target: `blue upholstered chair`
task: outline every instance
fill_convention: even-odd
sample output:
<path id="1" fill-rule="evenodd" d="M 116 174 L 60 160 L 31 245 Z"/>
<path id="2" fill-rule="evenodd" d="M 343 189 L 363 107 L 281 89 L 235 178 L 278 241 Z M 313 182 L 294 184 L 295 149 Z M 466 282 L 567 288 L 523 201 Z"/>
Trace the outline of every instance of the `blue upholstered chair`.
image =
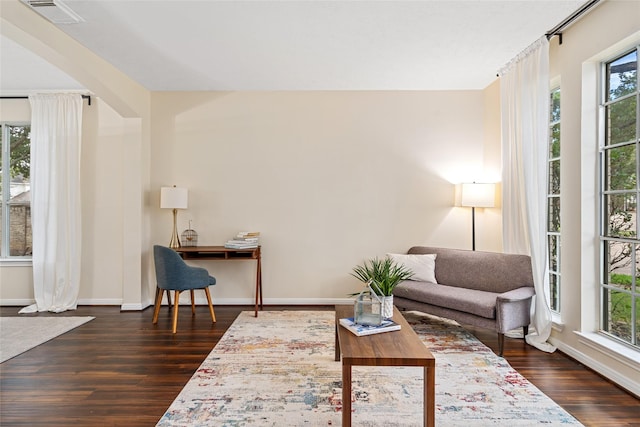
<path id="1" fill-rule="evenodd" d="M 210 294 L 208 287 L 216 284 L 216 279 L 210 275 L 206 269 L 187 265 L 177 252 L 167 247 L 156 245 L 154 247 L 154 257 L 157 285 L 156 301 L 153 318 L 153 324 L 157 324 L 162 298 L 166 290 L 170 302 L 170 291 L 174 290 L 173 329 L 173 333 L 176 333 L 177 327 L 179 300 L 179 296 L 182 291 L 189 290 L 191 295 L 192 314 L 195 314 L 195 307 L 194 290 L 201 289 L 205 292 L 207 299 L 212 320 L 215 324 L 216 320 L 215 315 Z"/>

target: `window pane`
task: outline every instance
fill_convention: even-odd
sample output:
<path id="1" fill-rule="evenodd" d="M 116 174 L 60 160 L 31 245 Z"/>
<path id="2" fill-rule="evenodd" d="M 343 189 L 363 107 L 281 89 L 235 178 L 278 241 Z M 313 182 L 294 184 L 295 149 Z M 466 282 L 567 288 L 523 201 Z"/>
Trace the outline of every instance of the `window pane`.
<path id="1" fill-rule="evenodd" d="M 558 285 L 559 280 L 558 276 L 552 273 L 549 275 L 550 285 L 550 300 L 549 302 L 551 310 L 558 312 L 560 311 L 559 302 L 559 283 Z"/>
<path id="2" fill-rule="evenodd" d="M 606 106 L 606 113 L 607 135 L 606 144 L 609 145 L 627 142 L 636 140 L 636 114 L 637 100 L 634 96 Z"/>
<path id="3" fill-rule="evenodd" d="M 560 195 L 560 160 L 554 160 L 549 163 L 549 186 L 548 193 L 552 195 Z"/>
<path id="4" fill-rule="evenodd" d="M 605 152 L 605 160 L 608 172 L 606 177 L 605 190 L 631 190 L 636 188 L 636 144 L 629 145 L 607 149 Z"/>
<path id="5" fill-rule="evenodd" d="M 550 138 L 550 149 L 549 154 L 550 158 L 556 158 L 560 157 L 560 123 L 557 123 L 551 126 Z"/>
<path id="6" fill-rule="evenodd" d="M 548 181 L 547 196 L 547 228 L 549 268 L 550 268 L 549 275 L 550 289 L 549 300 L 550 307 L 554 312 L 559 312 L 560 308 L 559 298 L 560 292 L 560 278 L 559 274 L 560 264 L 559 254 L 560 246 L 560 235 L 551 234 L 560 232 L 560 177 L 561 136 L 560 132 L 561 126 L 560 122 L 561 118 L 561 88 L 556 88 L 551 91 L 550 98 L 550 122 L 548 148 L 548 155 L 549 161 L 547 175 Z"/>
<path id="7" fill-rule="evenodd" d="M 637 89 L 637 51 L 633 51 L 617 60 L 607 64 L 607 84 L 608 100 L 613 100 L 625 95 L 632 93 Z"/>
<path id="8" fill-rule="evenodd" d="M 554 90 L 551 94 L 550 117 L 550 122 L 555 122 L 560 121 L 560 88 Z"/>
<path id="9" fill-rule="evenodd" d="M 632 279 L 632 275 L 635 270 L 632 265 L 632 245 L 628 243 L 609 241 L 607 244 L 607 257 L 608 261 L 607 266 L 607 275 L 605 279 L 606 284 L 620 288 L 630 290 Z"/>
<path id="10" fill-rule="evenodd" d="M 560 197 L 548 197 L 548 232 L 560 232 Z"/>
<path id="11" fill-rule="evenodd" d="M 30 126 L 9 126 L 10 146 L 10 196 L 9 203 L 10 237 L 10 256 L 27 256 L 32 254 L 30 196 L 30 141 L 29 136 Z"/>
<path id="12" fill-rule="evenodd" d="M 638 162 L 638 151 L 639 111 L 640 93 L 638 89 L 638 47 L 634 51 L 622 54 L 615 60 L 604 64 L 606 71 L 603 77 L 605 91 L 600 118 L 606 127 L 599 142 L 601 149 L 601 194 L 603 242 L 601 309 L 602 329 L 630 344 L 638 346 L 638 308 L 640 283 L 640 244 L 636 212 L 637 199 L 640 195 L 637 176 L 640 166 Z"/>
<path id="13" fill-rule="evenodd" d="M 608 313 L 608 320 L 604 325 L 605 330 L 615 336 L 627 341 L 631 342 L 631 295 L 626 293 L 604 288 L 604 299 Z"/>
<path id="14" fill-rule="evenodd" d="M 636 236 L 635 219 L 636 197 L 635 193 L 625 193 L 627 194 L 605 195 L 605 201 L 608 221 L 606 235 L 613 237 L 633 238 Z"/>
<path id="15" fill-rule="evenodd" d="M 613 241 L 608 241 L 606 246 L 607 252 L 607 276 L 605 279 L 605 284 L 623 284 L 624 282 L 631 283 L 630 276 L 632 269 L 631 265 L 632 261 L 632 244 Z M 624 274 L 628 277 L 623 278 Z"/>
<path id="16" fill-rule="evenodd" d="M 559 236 L 555 235 L 548 235 L 549 255 L 549 265 L 550 271 L 554 272 L 558 272 L 558 264 L 559 242 Z"/>
<path id="17" fill-rule="evenodd" d="M 636 315 L 635 320 L 636 318 L 636 330 L 635 328 L 636 334 L 636 340 L 634 344 L 636 345 L 640 345 L 640 301 L 637 297 L 635 301 L 636 312 L 635 310 Z"/>

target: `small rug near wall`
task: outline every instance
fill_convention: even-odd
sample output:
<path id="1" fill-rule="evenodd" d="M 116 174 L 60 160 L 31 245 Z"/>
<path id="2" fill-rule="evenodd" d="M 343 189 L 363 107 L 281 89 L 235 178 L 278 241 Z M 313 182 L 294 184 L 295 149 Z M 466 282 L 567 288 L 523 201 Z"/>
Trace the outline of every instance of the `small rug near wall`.
<path id="1" fill-rule="evenodd" d="M 0 317 L 0 363 L 12 358 L 24 352 L 48 341 L 73 329 L 95 318 L 93 317 L 46 316 L 40 317 L 34 317 Z"/>
<path id="2" fill-rule="evenodd" d="M 341 425 L 341 363 L 334 361 L 334 313 L 317 311 L 260 312 L 258 319 L 250 312 L 242 312 L 159 421 L 157 426 L 336 426 Z M 413 312 L 405 316 L 436 357 L 436 425 L 441 426 L 485 426 L 580 425 L 580 423 L 514 370 L 510 365 L 455 322 Z M 353 367 L 353 426 L 422 426 L 422 401 L 423 373 L 421 368 L 397 368 Z"/>

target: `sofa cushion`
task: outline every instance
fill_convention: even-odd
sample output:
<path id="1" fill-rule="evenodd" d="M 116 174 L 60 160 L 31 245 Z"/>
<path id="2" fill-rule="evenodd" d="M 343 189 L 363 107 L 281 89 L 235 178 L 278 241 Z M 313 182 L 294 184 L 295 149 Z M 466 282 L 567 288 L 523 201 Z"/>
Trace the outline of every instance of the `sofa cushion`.
<path id="1" fill-rule="evenodd" d="M 407 281 L 403 281 L 395 287 L 393 294 L 399 297 L 422 302 L 433 305 L 469 313 L 489 319 L 496 319 L 496 313 L 497 293 L 457 287 L 425 282 Z"/>
<path id="2" fill-rule="evenodd" d="M 397 263 L 405 266 L 405 267 L 413 272 L 411 280 L 418 281 L 423 281 L 437 283 L 435 273 L 435 264 L 436 254 L 415 255 L 409 254 L 396 254 L 388 253 L 387 256 Z"/>
<path id="3" fill-rule="evenodd" d="M 441 248 L 416 246 L 407 251 L 411 254 L 437 254 L 435 274 L 440 284 L 472 289 L 477 289 L 489 292 L 502 293 L 525 286 L 534 287 L 533 282 L 530 256 L 521 255 Z"/>

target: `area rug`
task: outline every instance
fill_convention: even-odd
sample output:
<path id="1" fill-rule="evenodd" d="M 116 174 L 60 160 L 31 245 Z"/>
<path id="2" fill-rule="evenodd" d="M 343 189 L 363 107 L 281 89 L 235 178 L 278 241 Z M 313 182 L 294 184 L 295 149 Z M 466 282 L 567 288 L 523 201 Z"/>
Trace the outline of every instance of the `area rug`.
<path id="1" fill-rule="evenodd" d="M 341 426 L 341 364 L 334 361 L 334 313 L 314 311 L 266 311 L 255 318 L 252 312 L 243 312 L 225 334 L 159 421 L 157 426 Z M 436 358 L 436 425 L 441 426 L 485 426 L 580 425 L 579 422 L 514 370 L 510 365 L 455 322 L 412 312 L 404 315 Z M 423 406 L 423 373 L 421 368 L 405 367 L 353 367 L 352 423 L 358 426 L 422 426 Z"/>
<path id="2" fill-rule="evenodd" d="M 67 316 L 55 317 L 48 316 L 44 317 L 31 317 L 0 317 L 0 363 L 10 359 L 24 352 L 48 341 L 77 327 L 93 319 L 95 317 L 71 317 Z"/>

